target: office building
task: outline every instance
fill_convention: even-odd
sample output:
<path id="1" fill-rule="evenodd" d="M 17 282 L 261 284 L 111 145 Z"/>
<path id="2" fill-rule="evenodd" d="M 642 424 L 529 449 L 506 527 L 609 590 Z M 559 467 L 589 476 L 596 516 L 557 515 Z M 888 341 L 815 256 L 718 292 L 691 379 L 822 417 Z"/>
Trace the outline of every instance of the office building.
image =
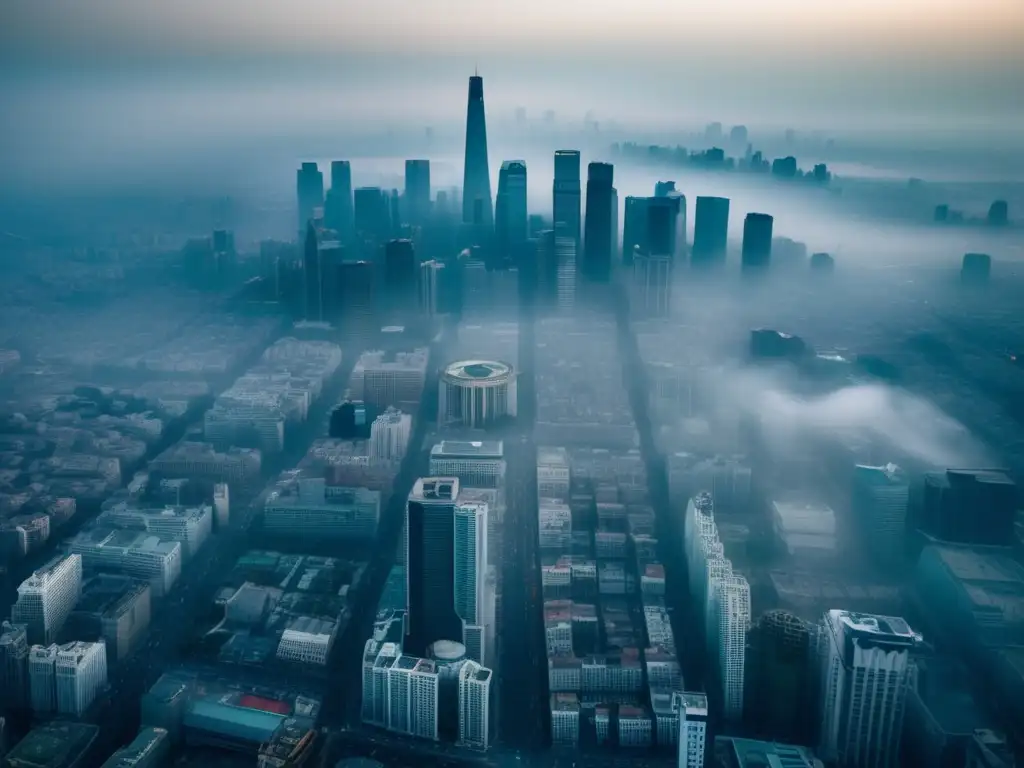
<path id="1" fill-rule="evenodd" d="M 570 482 L 570 462 L 567 450 L 561 447 L 538 447 L 537 454 L 537 475 L 538 497 L 567 501 L 569 496 Z"/>
<path id="2" fill-rule="evenodd" d="M 407 622 L 408 648 L 420 654 L 434 641 L 462 638 L 463 624 L 455 605 L 455 509 L 458 502 L 460 484 L 456 478 L 420 478 L 415 483 L 407 501 L 404 537 L 404 561 L 406 568 Z"/>
<path id="3" fill-rule="evenodd" d="M 748 657 L 745 671 L 747 688 L 745 699 L 745 717 L 754 733 L 773 739 L 795 743 L 809 743 L 815 730 L 809 726 L 807 713 L 813 710 L 816 700 L 811 673 L 813 660 L 812 653 L 816 636 L 811 633 L 812 628 L 792 614 L 779 610 L 773 610 L 762 615 L 748 633 Z"/>
<path id="4" fill-rule="evenodd" d="M 459 424 L 469 428 L 481 428 L 515 416 L 517 411 L 516 373 L 510 364 L 496 361 L 466 360 L 451 363 L 442 371 L 439 386 L 439 405 L 438 409 L 439 425 Z"/>
<path id="5" fill-rule="evenodd" d="M 161 768 L 168 758 L 171 746 L 168 731 L 162 728 L 154 727 L 143 727 L 131 743 L 118 749 L 103 764 L 100 768 Z"/>
<path id="6" fill-rule="evenodd" d="M 29 705 L 29 645 L 26 624 L 13 624 L 5 619 L 0 626 L 0 711 L 21 711 Z"/>
<path id="7" fill-rule="evenodd" d="M 97 523 L 124 529 L 144 530 L 162 537 L 180 542 L 186 559 L 195 556 L 204 545 L 212 533 L 214 512 L 212 506 L 205 504 L 194 506 L 171 506 L 160 509 L 139 509 L 123 504 L 119 504 L 99 514 Z"/>
<path id="8" fill-rule="evenodd" d="M 580 704 L 578 694 L 573 692 L 552 692 L 550 699 L 551 729 L 552 745 L 564 747 L 577 745 L 579 741 L 580 717 Z"/>
<path id="9" fill-rule="evenodd" d="M 79 533 L 68 542 L 69 551 L 80 556 L 82 563 L 90 567 L 113 570 L 149 582 L 154 597 L 159 598 L 168 594 L 180 576 L 183 558 L 183 548 L 178 541 L 141 531 L 118 529 L 107 526 L 98 526 Z"/>
<path id="10" fill-rule="evenodd" d="M 580 151 L 575 150 L 557 150 L 554 157 L 553 210 L 554 231 L 558 236 L 570 238 L 574 241 L 577 249 L 581 246 L 581 169 Z"/>
<path id="11" fill-rule="evenodd" d="M 635 317 L 648 317 L 661 318 L 668 317 L 671 312 L 673 261 L 670 255 L 648 255 L 636 253 L 632 260 L 632 279 L 630 285 L 630 309 Z"/>
<path id="12" fill-rule="evenodd" d="M 723 736 L 715 736 L 712 758 L 713 764 L 722 768 L 763 768 L 767 766 L 774 768 L 821 768 L 822 762 L 817 760 L 812 750 L 805 747 L 774 742 Z"/>
<path id="13" fill-rule="evenodd" d="M 354 225 L 356 237 L 363 249 L 358 255 L 363 256 L 375 256 L 377 246 L 389 239 L 391 228 L 391 215 L 388 199 L 383 191 L 378 187 L 361 187 L 354 190 Z"/>
<path id="14" fill-rule="evenodd" d="M 443 304 L 441 300 L 446 265 L 436 260 L 431 260 L 420 263 L 419 268 L 418 286 L 419 304 L 419 313 L 429 318 L 435 317 L 443 311 Z"/>
<path id="15" fill-rule="evenodd" d="M 1016 485 L 1003 471 L 983 469 L 950 469 L 945 472 L 926 473 L 925 479 L 922 515 L 920 527 L 923 532 L 941 541 L 974 544 L 1005 545 L 1015 538 L 1014 529 L 1018 502 Z"/>
<path id="16" fill-rule="evenodd" d="M 65 720 L 55 720 L 37 726 L 7 754 L 4 768 L 78 768 L 89 763 L 85 761 L 90 757 L 90 750 L 100 731 L 99 726 Z"/>
<path id="17" fill-rule="evenodd" d="M 728 237 L 729 210 L 730 204 L 729 198 L 698 196 L 696 201 L 694 239 L 692 251 L 692 264 L 696 267 L 704 267 L 722 263 L 726 257 Z"/>
<path id="18" fill-rule="evenodd" d="M 632 264 L 635 254 L 645 254 L 649 252 L 648 245 L 648 212 L 652 198 L 646 197 L 628 196 L 625 198 L 624 213 L 623 249 L 623 263 L 628 266 Z"/>
<path id="19" fill-rule="evenodd" d="M 322 667 L 326 665 L 337 631 L 337 622 L 332 620 L 301 616 L 292 619 L 282 633 L 275 655 L 278 660 Z"/>
<path id="20" fill-rule="evenodd" d="M 600 281 L 605 280 L 610 276 L 615 242 L 618 238 L 613 235 L 613 228 L 617 226 L 617 203 L 613 188 L 614 172 L 613 165 L 606 163 L 595 162 L 589 164 L 586 195 L 585 230 L 583 270 L 589 278 Z"/>
<path id="21" fill-rule="evenodd" d="M 853 506 L 856 518 L 862 525 L 868 550 L 880 565 L 893 565 L 902 562 L 905 550 L 907 517 L 909 500 L 909 482 L 906 474 L 896 465 L 891 463 L 883 466 L 857 465 L 854 470 L 853 491 Z"/>
<path id="22" fill-rule="evenodd" d="M 371 427 L 369 451 L 370 462 L 394 464 L 401 462 L 405 455 L 411 435 L 412 427 L 412 417 L 390 406 L 375 419 Z"/>
<path id="23" fill-rule="evenodd" d="M 373 335 L 380 329 L 376 317 L 376 288 L 373 262 L 365 260 L 340 262 L 332 268 L 332 300 L 330 304 L 330 314 L 348 335 L 365 338 Z"/>
<path id="24" fill-rule="evenodd" d="M 668 196 L 650 198 L 646 210 L 646 251 L 649 255 L 662 256 L 674 259 L 677 251 L 677 223 L 680 212 L 680 204 L 681 198 L 677 196 Z"/>
<path id="25" fill-rule="evenodd" d="M 336 232 L 342 243 L 350 243 L 353 233 L 353 191 L 350 161 L 336 160 L 331 163 L 330 175 L 331 183 L 324 205 L 324 224 L 325 228 Z"/>
<path id="26" fill-rule="evenodd" d="M 33 714 L 37 716 L 43 716 L 55 713 L 57 709 L 56 664 L 59 646 L 51 644 L 47 646 L 39 645 L 33 645 L 29 652 L 29 684 L 30 704 Z"/>
<path id="27" fill-rule="evenodd" d="M 772 249 L 773 217 L 767 214 L 759 213 L 748 213 L 744 221 L 742 248 L 742 268 L 746 271 L 764 271 L 770 266 Z"/>
<path id="28" fill-rule="evenodd" d="M 109 664 L 125 658 L 138 648 L 149 627 L 151 615 L 151 588 L 147 582 L 116 574 L 100 573 L 87 579 L 83 584 L 82 595 L 75 609 L 70 615 L 65 628 L 65 633 L 68 637 L 80 639 L 101 638 L 106 645 Z"/>
<path id="29" fill-rule="evenodd" d="M 677 715 L 679 731 L 677 742 L 677 768 L 703 768 L 707 749 L 707 733 L 708 709 L 706 696 L 702 693 L 688 692 L 674 692 L 672 696 L 672 708 Z"/>
<path id="30" fill-rule="evenodd" d="M 96 698 L 107 687 L 107 653 L 104 642 L 74 642 L 60 647 L 56 655 L 55 664 L 56 700 L 58 713 L 80 717 L 85 713 Z"/>
<path id="31" fill-rule="evenodd" d="M 421 227 L 429 220 L 431 205 L 430 161 L 423 159 L 405 160 L 405 217 L 407 222 L 415 227 Z"/>
<path id="32" fill-rule="evenodd" d="M 350 387 L 352 394 L 378 413 L 382 412 L 389 407 L 395 407 L 409 412 L 419 407 L 425 380 L 429 351 L 426 347 L 407 352 L 389 353 L 378 350 L 365 352 L 358 360 L 353 370 Z"/>
<path id="33" fill-rule="evenodd" d="M 381 509 L 381 492 L 377 490 L 328 485 L 324 478 L 303 477 L 292 483 L 275 488 L 266 498 L 263 516 L 263 529 L 271 534 L 339 540 L 350 539 L 369 539 L 376 535 Z"/>
<path id="34" fill-rule="evenodd" d="M 486 577 L 488 566 L 487 550 L 488 516 L 488 505 L 484 503 L 460 502 L 454 506 L 453 590 L 455 611 L 461 621 L 461 638 L 469 659 L 482 663 L 486 662 L 487 629 L 489 610 Z"/>
<path id="35" fill-rule="evenodd" d="M 348 440 L 357 439 L 368 439 L 370 435 L 370 430 L 377 413 L 375 409 L 368 407 L 362 400 L 347 400 L 332 412 L 330 421 L 329 434 L 331 438 Z"/>
<path id="36" fill-rule="evenodd" d="M 483 77 L 474 75 L 469 80 L 463 186 L 463 207 L 462 220 L 464 224 L 472 224 L 489 227 L 493 224 L 493 212 L 489 174 L 486 124 L 484 104 Z"/>
<path id="37" fill-rule="evenodd" d="M 413 242 L 407 239 L 390 240 L 385 247 L 384 260 L 384 294 L 392 314 L 399 316 L 411 315 L 416 310 L 416 295 L 419 264 L 417 260 Z"/>
<path id="38" fill-rule="evenodd" d="M 457 477 L 462 488 L 496 488 L 503 484 L 506 466 L 502 441 L 459 441 L 445 440 L 433 446 L 430 453 L 430 475 L 441 477 Z"/>
<path id="39" fill-rule="evenodd" d="M 324 321 L 324 271 L 321 257 L 319 236 L 314 223 L 311 219 L 306 228 L 303 251 L 303 277 L 305 301 L 304 306 L 304 315 L 307 320 L 315 322 Z"/>
<path id="40" fill-rule="evenodd" d="M 26 625 L 28 642 L 32 645 L 53 643 L 81 595 L 82 581 L 82 558 L 75 553 L 64 556 L 58 556 L 36 571 L 18 587 L 18 598 L 11 611 L 12 623 Z"/>
<path id="41" fill-rule="evenodd" d="M 298 212 L 297 231 L 300 239 L 304 236 L 310 221 L 318 216 L 318 209 L 322 209 L 324 205 L 324 189 L 323 176 L 315 162 L 303 162 L 297 173 L 297 190 Z"/>
<path id="42" fill-rule="evenodd" d="M 492 671 L 471 660 L 463 663 L 459 671 L 459 691 L 458 695 L 459 717 L 459 741 L 461 745 L 477 749 L 486 749 L 490 743 L 490 688 L 492 677 Z"/>
<path id="43" fill-rule="evenodd" d="M 496 267 L 504 268 L 519 265 L 523 257 L 528 233 L 527 192 L 527 168 L 524 160 L 504 161 L 500 169 L 495 214 Z"/>
<path id="44" fill-rule="evenodd" d="M 897 765 L 907 691 L 912 672 L 911 653 L 919 639 L 903 619 L 830 610 L 823 617 L 821 652 L 823 690 L 819 756 L 844 768 L 890 768 Z"/>

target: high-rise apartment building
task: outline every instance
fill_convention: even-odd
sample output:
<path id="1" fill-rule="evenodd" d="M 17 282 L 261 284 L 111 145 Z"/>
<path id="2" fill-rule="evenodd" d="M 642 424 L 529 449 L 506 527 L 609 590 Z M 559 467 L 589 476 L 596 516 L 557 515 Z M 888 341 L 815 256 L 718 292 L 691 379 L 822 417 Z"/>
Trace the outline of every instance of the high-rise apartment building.
<path id="1" fill-rule="evenodd" d="M 385 727 L 393 731 L 425 739 L 438 740 L 440 678 L 436 663 L 430 660 L 402 654 L 387 669 L 388 681 L 387 716 Z"/>
<path id="2" fill-rule="evenodd" d="M 420 478 L 415 483 L 407 501 L 404 537 L 404 560 L 406 567 L 407 620 L 408 648 L 417 653 L 424 653 L 429 645 L 438 640 L 458 639 L 462 637 L 462 620 L 455 607 L 455 509 L 458 503 L 460 484 L 456 478 Z"/>
<path id="3" fill-rule="evenodd" d="M 554 157 L 553 209 L 553 219 L 556 236 L 573 238 L 578 251 L 582 243 L 581 238 L 581 167 L 580 151 L 575 150 L 556 150 Z"/>
<path id="4" fill-rule="evenodd" d="M 605 280 L 610 276 L 615 240 L 612 229 L 617 227 L 617 205 L 613 187 L 614 169 L 612 164 L 595 162 L 589 164 L 586 197 L 585 232 L 583 266 L 583 271 L 592 279 L 600 281 Z"/>
<path id="5" fill-rule="evenodd" d="M 466 131 L 463 192 L 463 208 L 462 219 L 464 224 L 477 224 L 489 227 L 493 224 L 493 213 L 489 173 L 486 126 L 482 77 L 474 75 L 469 80 Z"/>
<path id="6" fill-rule="evenodd" d="M 412 432 L 412 417 L 390 406 L 375 419 L 371 426 L 369 453 L 370 461 L 378 463 L 398 463 L 404 458 Z"/>
<path id="7" fill-rule="evenodd" d="M 725 260 L 727 248 L 729 213 L 730 202 L 728 198 L 699 196 L 696 201 L 694 239 L 692 251 L 692 264 L 696 267 L 705 267 L 720 263 Z"/>
<path id="8" fill-rule="evenodd" d="M 746 637 L 750 622 L 750 590 L 748 582 L 743 576 L 733 574 L 720 579 L 713 580 L 714 606 L 717 622 L 717 635 L 720 681 L 723 697 L 723 711 L 727 718 L 735 722 L 742 719 L 744 703 L 745 681 Z"/>
<path id="9" fill-rule="evenodd" d="M 324 224 L 326 228 L 336 232 L 342 243 L 350 243 L 353 233 L 353 191 L 350 161 L 342 160 L 332 161 L 330 170 L 331 184 L 324 205 Z"/>
<path id="10" fill-rule="evenodd" d="M 431 199 L 430 161 L 423 159 L 411 159 L 405 161 L 405 211 L 407 223 L 421 228 L 427 221 L 430 215 Z"/>
<path id="11" fill-rule="evenodd" d="M 679 730 L 677 742 L 677 768 L 703 768 L 707 751 L 707 734 L 708 706 L 705 694 L 692 692 L 674 692 L 672 696 L 672 709 L 678 716 Z"/>
<path id="12" fill-rule="evenodd" d="M 763 271 L 769 268 L 771 260 L 773 227 L 773 217 L 763 213 L 748 213 L 744 221 L 742 248 L 742 269 L 746 271 Z"/>
<path id="13" fill-rule="evenodd" d="M 488 601 L 486 577 L 488 561 L 487 555 L 488 507 L 487 503 L 470 503 L 460 502 L 454 506 L 454 543 L 453 584 L 455 610 L 462 623 L 461 639 L 469 658 L 481 663 L 486 663 Z"/>
<path id="14" fill-rule="evenodd" d="M 819 756 L 844 768 L 890 768 L 898 764 L 899 748 L 907 692 L 912 673 L 911 652 L 920 639 L 902 618 L 878 616 L 831 610 L 823 616 L 820 648 L 822 667 L 822 717 Z"/>
<path id="15" fill-rule="evenodd" d="M 315 218 L 317 210 L 324 206 L 324 189 L 323 176 L 315 162 L 303 162 L 297 173 L 297 186 L 298 218 L 297 229 L 300 239 L 304 236 L 307 227 L 310 221 Z"/>
<path id="16" fill-rule="evenodd" d="M 856 518 L 864 528 L 865 540 L 873 557 L 881 564 L 893 565 L 901 561 L 905 548 L 909 492 L 909 482 L 905 473 L 896 465 L 891 463 L 883 466 L 857 465 L 854 470 L 853 504 Z"/>
<path id="17" fill-rule="evenodd" d="M 504 268 L 520 264 L 528 235 L 527 192 L 527 168 L 524 160 L 504 161 L 500 169 L 495 214 L 495 237 L 497 252 L 497 266 Z"/>
<path id="18" fill-rule="evenodd" d="M 33 713 L 38 717 L 57 712 L 56 661 L 59 648 L 55 643 L 48 646 L 38 645 L 32 645 L 29 654 L 29 681 L 30 705 Z"/>
<path id="19" fill-rule="evenodd" d="M 28 706 L 29 680 L 29 669 L 28 665 L 29 647 L 26 624 L 13 624 L 5 620 L 0 625 L 0 711 L 19 711 Z"/>
<path id="20" fill-rule="evenodd" d="M 18 587 L 18 600 L 12 608 L 11 616 L 13 624 L 26 624 L 29 644 L 48 644 L 55 641 L 68 616 L 74 608 L 81 594 L 82 580 L 82 557 L 76 554 L 57 557 L 35 572 Z"/>
<path id="21" fill-rule="evenodd" d="M 458 696 L 459 718 L 459 744 L 478 749 L 486 749 L 490 743 L 490 688 L 492 677 L 492 671 L 469 659 L 459 669 L 459 689 Z"/>

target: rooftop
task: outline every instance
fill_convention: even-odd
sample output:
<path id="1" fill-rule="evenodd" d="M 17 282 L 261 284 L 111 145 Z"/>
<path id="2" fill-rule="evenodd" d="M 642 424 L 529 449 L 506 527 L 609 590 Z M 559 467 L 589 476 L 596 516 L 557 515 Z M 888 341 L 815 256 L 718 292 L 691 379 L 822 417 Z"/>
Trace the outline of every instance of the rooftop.
<path id="1" fill-rule="evenodd" d="M 459 458 L 460 457 L 485 458 L 503 458 L 503 441 L 463 441 L 443 440 L 432 447 L 431 456 Z"/>
<path id="2" fill-rule="evenodd" d="M 479 360 L 467 360 L 450 363 L 444 370 L 444 375 L 449 378 L 467 381 L 489 381 L 506 377 L 512 373 L 512 366 L 503 362 Z"/>
<path id="3" fill-rule="evenodd" d="M 98 727 L 94 725 L 67 721 L 53 721 L 35 728 L 7 754 L 7 764 L 12 768 L 60 768 L 69 762 L 72 756 L 79 756 L 87 751 L 99 732 Z"/>
<path id="4" fill-rule="evenodd" d="M 733 738 L 721 736 L 715 738 L 715 753 L 726 761 L 724 764 L 738 768 L 812 768 L 815 763 L 812 752 L 804 747 L 747 739 Z"/>

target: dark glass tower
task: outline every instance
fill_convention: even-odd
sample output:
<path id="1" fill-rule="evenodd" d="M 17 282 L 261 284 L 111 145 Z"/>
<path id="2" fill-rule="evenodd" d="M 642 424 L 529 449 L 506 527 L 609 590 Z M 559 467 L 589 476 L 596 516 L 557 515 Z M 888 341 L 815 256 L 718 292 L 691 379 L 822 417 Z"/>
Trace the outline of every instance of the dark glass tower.
<path id="1" fill-rule="evenodd" d="M 707 266 L 724 261 L 727 247 L 729 211 L 729 198 L 699 196 L 696 201 L 694 240 L 692 252 L 692 262 L 695 267 Z"/>
<path id="2" fill-rule="evenodd" d="M 613 248 L 613 228 L 615 224 L 615 196 L 613 188 L 614 169 L 612 164 L 595 162 L 589 164 L 586 196 L 585 233 L 583 266 L 585 274 L 592 279 L 603 280 L 610 276 Z"/>
<path id="3" fill-rule="evenodd" d="M 482 77 L 472 76 L 469 81 L 466 132 L 463 193 L 463 222 L 467 224 L 477 223 L 475 214 L 480 214 L 482 220 L 479 223 L 489 226 L 493 224 L 493 210 L 489 175 L 486 128 Z"/>
<path id="4" fill-rule="evenodd" d="M 349 161 L 332 161 L 331 166 L 331 185 L 324 206 L 324 221 L 325 227 L 336 231 L 341 241 L 346 243 L 350 241 L 353 233 L 353 193 L 351 173 L 351 167 Z"/>
<path id="5" fill-rule="evenodd" d="M 578 251 L 581 242 L 581 167 L 580 152 L 575 150 L 557 150 L 554 157 L 553 212 L 554 229 L 563 237 L 573 237 Z"/>
<path id="6" fill-rule="evenodd" d="M 304 236 L 308 222 L 314 217 L 315 210 L 324 206 L 324 195 L 323 176 L 315 162 L 303 162 L 297 173 L 298 227 L 300 237 Z"/>
<path id="7" fill-rule="evenodd" d="M 525 161 L 504 161 L 500 171 L 495 216 L 495 232 L 497 249 L 498 265 L 502 268 L 510 267 L 519 263 L 527 240 L 528 217 L 527 210 L 527 169 Z"/>
<path id="8" fill-rule="evenodd" d="M 759 213 L 749 213 L 746 217 L 744 223 L 742 250 L 742 270 L 747 271 L 763 271 L 768 269 L 771 260 L 773 225 L 773 217 L 767 214 Z"/>
<path id="9" fill-rule="evenodd" d="M 307 320 L 319 322 L 323 320 L 323 273 L 318 235 L 314 224 L 311 219 L 307 225 L 304 246 L 304 254 L 303 263 L 305 294 L 305 316 Z"/>
<path id="10" fill-rule="evenodd" d="M 417 261 L 413 241 L 406 239 L 396 239 L 388 242 L 385 248 L 384 271 L 384 290 L 386 294 L 386 302 L 393 311 L 407 313 L 415 309 L 416 290 L 419 266 Z"/>
<path id="11" fill-rule="evenodd" d="M 429 215 L 431 198 L 430 181 L 430 165 L 429 160 L 405 160 L 405 216 L 408 223 L 415 226 L 422 226 L 426 221 Z"/>

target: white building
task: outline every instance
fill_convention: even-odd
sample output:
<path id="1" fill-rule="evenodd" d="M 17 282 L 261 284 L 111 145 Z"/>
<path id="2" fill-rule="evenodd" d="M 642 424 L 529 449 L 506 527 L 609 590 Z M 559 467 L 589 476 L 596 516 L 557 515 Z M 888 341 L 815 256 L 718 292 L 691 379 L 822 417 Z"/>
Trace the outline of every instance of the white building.
<path id="1" fill-rule="evenodd" d="M 154 597 L 162 597 L 168 594 L 181 574 L 183 556 L 181 543 L 142 531 L 127 530 L 104 527 L 98 527 L 81 532 L 67 543 L 71 552 L 80 555 L 84 564 L 90 567 L 111 569 L 149 582 Z"/>
<path id="2" fill-rule="evenodd" d="M 486 639 L 485 619 L 487 612 L 486 572 L 487 568 L 487 522 L 488 508 L 486 504 L 459 502 L 454 507 L 454 606 L 463 626 L 463 642 L 469 658 L 480 663 L 484 662 Z"/>
<path id="3" fill-rule="evenodd" d="M 371 426 L 369 449 L 369 455 L 371 462 L 382 464 L 392 464 L 401 462 L 406 453 L 412 430 L 412 417 L 390 406 L 385 412 L 377 416 Z"/>
<path id="4" fill-rule="evenodd" d="M 37 716 L 57 712 L 56 673 L 56 660 L 59 648 L 55 643 L 48 646 L 36 645 L 32 646 L 29 651 L 29 694 L 31 709 Z"/>
<path id="5" fill-rule="evenodd" d="M 726 718 L 735 722 L 742 718 L 745 677 L 746 638 L 750 623 L 750 594 L 749 585 L 744 577 L 736 575 L 716 581 L 715 604 L 717 623 L 717 638 L 719 657 L 719 677 L 722 688 L 724 713 Z"/>
<path id="6" fill-rule="evenodd" d="M 265 530 L 290 535 L 305 535 L 335 539 L 360 538 L 371 538 L 376 535 L 380 515 L 381 493 L 377 490 L 339 486 L 328 486 L 324 478 L 303 478 L 277 488 L 268 495 L 265 502 L 263 521 Z"/>
<path id="7" fill-rule="evenodd" d="M 708 710 L 706 696 L 702 693 L 683 692 L 673 694 L 673 708 L 678 715 L 679 727 L 677 768 L 703 768 L 707 749 L 707 730 Z"/>
<path id="8" fill-rule="evenodd" d="M 486 749 L 490 743 L 490 689 L 492 677 L 492 671 L 471 660 L 463 664 L 459 672 L 459 692 L 458 696 L 459 716 L 459 741 L 462 745 L 479 749 Z"/>
<path id="9" fill-rule="evenodd" d="M 401 654 L 388 669 L 388 692 L 386 729 L 425 739 L 438 740 L 438 712 L 439 676 L 436 664 L 432 661 Z"/>
<path id="10" fill-rule="evenodd" d="M 389 715 L 388 701 L 389 691 L 389 670 L 402 653 L 397 643 L 382 643 L 370 638 L 366 644 L 363 657 L 362 698 L 362 722 L 382 727 L 387 727 Z"/>
<path id="11" fill-rule="evenodd" d="M 858 614 L 832 609 L 823 616 L 821 636 L 822 688 L 822 720 L 819 756 L 844 768 L 890 768 L 897 765 L 907 690 L 911 680 L 912 664 L 909 653 L 921 639 L 902 618 Z"/>
<path id="12" fill-rule="evenodd" d="M 404 404 L 419 404 L 424 386 L 430 350 L 425 347 L 410 352 L 400 352 L 391 356 L 382 350 L 364 352 L 354 367 L 350 382 L 351 397 L 375 408 L 379 412 L 390 406 L 400 407 Z"/>
<path id="13" fill-rule="evenodd" d="M 572 530 L 571 510 L 568 505 L 555 499 L 545 498 L 539 498 L 538 503 L 539 531 L 539 545 L 541 549 L 548 549 L 562 551 L 567 551 L 570 545 Z"/>
<path id="14" fill-rule="evenodd" d="M 580 705 L 578 695 L 572 691 L 562 693 L 552 693 L 550 701 L 552 744 L 558 746 L 574 746 L 578 744 L 580 723 Z"/>
<path id="15" fill-rule="evenodd" d="M 502 441 L 457 441 L 445 440 L 433 446 L 430 455 L 430 473 L 434 476 L 449 476 L 458 478 L 464 488 L 497 488 L 503 483 L 506 467 L 504 458 Z"/>
<path id="16" fill-rule="evenodd" d="M 105 643 L 74 642 L 61 647 L 56 655 L 55 666 L 57 712 L 78 717 L 83 715 L 101 691 L 105 690 L 107 683 L 107 660 Z"/>
<path id="17" fill-rule="evenodd" d="M 831 508 L 823 504 L 782 501 L 774 501 L 772 505 L 772 519 L 775 536 L 789 556 L 800 562 L 831 559 L 836 555 L 837 545 L 835 515 Z"/>
<path id="18" fill-rule="evenodd" d="M 154 510 L 133 508 L 126 503 L 122 503 L 100 514 L 98 523 L 129 529 L 140 529 L 181 543 L 184 557 L 189 558 L 197 554 L 212 533 L 214 512 L 211 505 L 202 505 L 195 507 L 170 507 Z"/>
<path id="19" fill-rule="evenodd" d="M 420 264 L 418 285 L 419 293 L 419 304 L 420 312 L 428 317 L 433 317 L 439 314 L 440 307 L 439 302 L 440 286 L 444 273 L 445 265 L 435 260 L 429 260 Z"/>
<path id="20" fill-rule="evenodd" d="M 538 497 L 547 497 L 564 501 L 568 499 L 570 486 L 570 461 L 566 449 L 561 447 L 538 447 L 537 454 L 537 473 Z"/>
<path id="21" fill-rule="evenodd" d="M 82 558 L 75 554 L 58 557 L 36 571 L 18 587 L 18 599 L 12 608 L 11 617 L 13 624 L 26 624 L 29 643 L 34 644 L 48 644 L 54 641 L 81 595 L 82 579 Z"/>
<path id="22" fill-rule="evenodd" d="M 336 622 L 306 617 L 301 617 L 294 620 L 282 634 L 275 656 L 280 660 L 317 666 L 326 666 L 335 635 Z"/>

